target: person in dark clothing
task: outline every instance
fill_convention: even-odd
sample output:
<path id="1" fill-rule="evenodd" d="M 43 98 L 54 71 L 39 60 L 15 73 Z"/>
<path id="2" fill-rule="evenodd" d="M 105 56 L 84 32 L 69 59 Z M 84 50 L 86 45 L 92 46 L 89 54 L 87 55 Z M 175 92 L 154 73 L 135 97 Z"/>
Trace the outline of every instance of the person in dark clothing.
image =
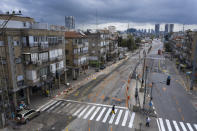
<path id="1" fill-rule="evenodd" d="M 115 114 L 115 105 L 113 105 L 112 110 L 112 112 L 110 113 Z"/>

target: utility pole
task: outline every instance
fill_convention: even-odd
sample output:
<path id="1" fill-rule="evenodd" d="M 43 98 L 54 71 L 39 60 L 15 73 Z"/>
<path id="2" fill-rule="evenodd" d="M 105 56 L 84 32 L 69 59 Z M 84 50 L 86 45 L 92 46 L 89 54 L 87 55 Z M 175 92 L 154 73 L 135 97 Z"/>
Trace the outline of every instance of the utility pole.
<path id="1" fill-rule="evenodd" d="M 194 54 L 193 63 L 192 75 L 190 87 L 190 90 L 193 90 L 193 86 L 195 78 L 196 68 L 197 52 L 197 39 L 195 45 L 195 50 Z"/>
<path id="2" fill-rule="evenodd" d="M 142 76 L 141 88 L 141 90 L 144 82 L 144 74 L 145 68 L 146 58 L 146 54 L 145 50 L 143 51 L 144 57 L 143 69 Z"/>
<path id="3" fill-rule="evenodd" d="M 146 69 L 145 76 L 145 86 L 144 95 L 143 108 L 144 109 L 146 97 L 146 83 L 148 71 L 148 67 L 146 65 L 145 69 L 146 67 L 145 71 Z"/>

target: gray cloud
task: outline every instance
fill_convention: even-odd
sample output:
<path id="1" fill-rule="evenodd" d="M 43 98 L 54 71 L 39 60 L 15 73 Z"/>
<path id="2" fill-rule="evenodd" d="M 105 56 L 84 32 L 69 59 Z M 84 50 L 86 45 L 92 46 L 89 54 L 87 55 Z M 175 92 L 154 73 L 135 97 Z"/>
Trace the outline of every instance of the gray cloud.
<path id="1" fill-rule="evenodd" d="M 64 16 L 71 15 L 76 17 L 76 22 L 82 24 L 91 24 L 96 22 L 96 11 L 97 13 L 98 23 L 113 22 L 128 22 L 133 21 L 131 22 L 145 23 L 143 22 L 150 23 L 176 23 L 193 24 L 197 24 L 197 13 L 195 10 L 197 7 L 197 0 L 60 0 L 14 0 L 14 2 L 10 2 L 6 0 L 1 0 L 0 5 L 3 5 L 1 10 L 5 11 L 15 9 L 21 9 L 24 15 L 30 16 L 36 19 L 36 20 L 48 22 L 54 24 L 59 24 L 64 25 Z"/>

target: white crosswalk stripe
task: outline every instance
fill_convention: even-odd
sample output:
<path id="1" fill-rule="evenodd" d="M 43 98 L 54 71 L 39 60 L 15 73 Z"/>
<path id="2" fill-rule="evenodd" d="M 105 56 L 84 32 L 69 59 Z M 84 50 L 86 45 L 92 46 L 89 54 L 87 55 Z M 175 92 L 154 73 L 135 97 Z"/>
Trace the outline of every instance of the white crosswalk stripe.
<path id="1" fill-rule="evenodd" d="M 122 107 L 117 106 L 115 110 L 115 114 L 110 115 L 110 114 L 112 110 L 112 106 L 110 105 L 106 105 L 94 103 L 85 103 L 69 100 L 64 100 L 66 101 L 60 100 L 51 100 L 45 104 L 37 109 L 37 110 L 41 111 L 45 111 L 49 113 L 51 112 L 53 113 L 62 114 L 67 113 L 73 116 L 77 116 L 77 118 L 81 118 L 83 119 L 97 121 L 101 121 L 104 123 L 119 125 L 124 126 L 122 127 L 134 128 L 134 122 L 136 114 L 133 111 L 130 115 L 128 108 Z M 178 122 L 174 121 L 176 120 L 171 121 L 167 119 L 157 118 L 156 121 L 158 126 L 158 130 L 161 131 L 183 131 L 196 131 L 197 129 L 197 124 Z"/>
<path id="2" fill-rule="evenodd" d="M 63 105 L 61 110 L 57 111 L 57 112 L 59 115 L 62 111 L 64 109 L 70 105 L 72 103 L 68 103 Z M 64 106 L 65 105 L 67 106 Z"/>
<path id="3" fill-rule="evenodd" d="M 77 105 L 69 111 L 70 114 L 74 113 L 79 107 L 81 105 L 79 104 Z"/>
<path id="4" fill-rule="evenodd" d="M 105 123 L 109 115 L 110 114 L 112 109 L 109 108 L 102 122 Z"/>
<path id="5" fill-rule="evenodd" d="M 197 124 L 194 124 L 194 126 L 196 129 L 197 131 Z"/>
<path id="6" fill-rule="evenodd" d="M 166 131 L 164 125 L 162 118 L 159 118 L 160 128 L 161 126 L 161 131 Z"/>
<path id="7" fill-rule="evenodd" d="M 186 123 L 190 131 L 194 131 L 190 124 L 191 123 Z"/>
<path id="8" fill-rule="evenodd" d="M 122 114 L 123 110 L 120 110 L 118 116 L 116 120 L 115 125 L 118 125 L 119 122 Z"/>
<path id="9" fill-rule="evenodd" d="M 79 119 L 85 112 L 89 107 L 89 105 L 78 115 Z"/>
<path id="10" fill-rule="evenodd" d="M 84 105 L 78 109 L 73 115 L 74 116 L 75 116 L 86 106 Z"/>
<path id="11" fill-rule="evenodd" d="M 93 120 L 95 116 L 100 109 L 102 107 L 97 107 L 96 111 L 94 112 L 90 119 L 91 120 Z"/>
<path id="12" fill-rule="evenodd" d="M 104 107 L 99 115 L 96 120 L 97 121 L 99 121 L 101 117 L 106 109 L 105 107 Z"/>
<path id="13" fill-rule="evenodd" d="M 166 121 L 161 120 L 163 119 L 161 118 L 156 119 L 157 121 L 157 123 L 159 131 L 193 131 L 197 131 L 197 125 L 195 124 L 181 122 L 177 122 L 174 120 L 173 119 L 170 123 L 170 120 L 166 119 Z M 174 124 L 169 124 L 172 122 Z M 166 125 L 163 123 L 167 122 L 166 123 Z M 168 126 L 166 127 L 164 126 Z M 196 130 L 195 129 L 196 127 Z"/>
<path id="14" fill-rule="evenodd" d="M 84 119 L 88 119 L 87 118 L 90 114 L 95 108 L 97 106 L 93 106 L 84 117 Z"/>
<path id="15" fill-rule="evenodd" d="M 60 104 L 63 102 L 60 102 L 62 101 L 58 102 L 47 111 L 48 112 L 50 112 L 52 110 Z"/>
<path id="16" fill-rule="evenodd" d="M 173 120 L 174 128 L 175 126 L 176 131 L 180 131 L 179 126 L 178 128 L 177 122 Z"/>
<path id="17" fill-rule="evenodd" d="M 169 131 L 172 131 L 172 128 L 169 120 L 167 119 L 166 118 L 166 123 Z"/>
<path id="18" fill-rule="evenodd" d="M 61 109 L 65 104 L 66 103 L 62 103 L 62 104 L 51 112 L 55 113 L 58 112 L 60 109 L 61 111 Z"/>
<path id="19" fill-rule="evenodd" d="M 109 122 L 109 124 L 112 124 L 116 114 L 118 110 L 116 108 L 115 110 L 115 114 L 112 114 L 111 118 Z"/>
<path id="20" fill-rule="evenodd" d="M 126 123 L 128 116 L 128 109 L 125 113 L 124 120 L 123 118 L 122 126 L 125 126 L 126 124 Z"/>
<path id="21" fill-rule="evenodd" d="M 54 101 L 48 105 L 40 110 L 40 111 L 44 111 L 54 104 L 58 102 L 56 101 Z"/>
<path id="22" fill-rule="evenodd" d="M 183 130 L 183 131 L 187 131 L 187 130 L 184 124 L 182 123 L 184 122 L 179 122 Z"/>
<path id="23" fill-rule="evenodd" d="M 135 116 L 135 113 L 133 111 L 129 124 L 129 126 L 127 127 L 132 128 Z"/>
<path id="24" fill-rule="evenodd" d="M 53 102 L 54 102 L 54 100 L 50 100 L 50 101 L 46 103 L 37 109 L 37 111 L 39 111 L 46 106 Z"/>

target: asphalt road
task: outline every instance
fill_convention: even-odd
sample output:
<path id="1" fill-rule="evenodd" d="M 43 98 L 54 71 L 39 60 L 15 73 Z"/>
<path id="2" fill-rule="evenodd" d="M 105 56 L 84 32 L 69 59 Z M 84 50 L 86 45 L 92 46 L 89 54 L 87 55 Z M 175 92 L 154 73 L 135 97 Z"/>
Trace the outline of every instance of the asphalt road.
<path id="1" fill-rule="evenodd" d="M 192 126 L 192 124 L 197 123 L 197 112 L 194 106 L 191 102 L 192 99 L 190 94 L 185 90 L 184 86 L 185 86 L 175 66 L 174 67 L 174 63 L 167 58 L 165 59 L 163 55 L 157 55 L 157 49 L 162 49 L 163 45 L 162 44 L 156 48 L 155 47 L 149 55 L 149 57 L 150 57 L 154 58 L 147 61 L 148 65 L 150 69 L 149 78 L 148 82 L 154 82 L 153 89 L 153 100 L 156 111 L 158 115 L 158 118 L 162 118 L 162 119 L 165 124 L 164 125 L 167 129 L 166 119 L 172 121 L 178 121 L 177 124 L 179 125 L 179 129 L 183 129 L 182 128 L 179 123 L 181 122 L 188 123 L 190 124 L 194 131 L 196 127 Z M 170 86 L 166 85 L 166 80 L 168 76 L 169 74 L 171 77 L 171 82 Z M 192 130 L 186 125 L 185 124 L 185 129 L 190 130 Z M 178 130 L 176 129 L 172 127 L 173 130 Z M 175 123 L 171 123 L 172 126 Z"/>
<path id="2" fill-rule="evenodd" d="M 20 126 L 18 130 L 27 131 L 35 130 L 54 131 L 123 131 L 134 131 L 137 127 L 139 130 L 139 122 L 143 122 L 142 124 L 142 128 L 147 131 L 158 131 L 160 127 L 162 131 L 166 131 L 162 129 L 168 126 L 164 123 L 165 127 L 161 127 L 162 125 L 161 121 L 165 119 L 169 120 L 172 126 L 173 130 L 175 130 L 175 126 L 173 126 L 172 120 L 185 122 L 196 123 L 196 113 L 191 106 L 189 102 L 189 97 L 182 87 L 180 87 L 179 82 L 176 81 L 176 79 L 172 80 L 171 86 L 167 87 L 164 82 L 167 76 L 166 72 L 163 71 L 168 69 L 170 73 L 174 71 L 173 66 L 166 64 L 168 61 L 164 61 L 163 56 L 157 56 L 157 50 L 162 48 L 162 44 L 158 41 L 156 39 L 153 43 L 153 47 L 151 52 L 147 57 L 147 64 L 151 69 L 148 76 L 148 82 L 155 82 L 153 90 L 153 100 L 156 111 L 160 119 L 156 119 L 152 118 L 151 127 L 147 128 L 144 126 L 145 121 L 145 117 L 138 113 L 130 112 L 126 106 L 126 87 L 125 85 L 127 82 L 129 75 L 134 69 L 139 60 L 139 54 L 135 53 L 134 54 L 128 53 L 128 59 L 119 65 L 109 68 L 102 70 L 102 74 L 96 77 L 87 83 L 81 86 L 75 91 L 69 95 L 63 96 L 59 99 L 53 99 L 44 105 L 39 110 L 41 111 L 41 115 L 28 123 L 24 125 Z M 116 114 L 110 115 L 112 105 L 116 105 Z M 142 57 L 143 51 L 140 52 L 140 57 Z M 193 124 L 191 128 L 195 128 Z M 180 125 L 177 126 L 180 128 Z M 182 119 L 184 116 L 184 120 Z"/>

